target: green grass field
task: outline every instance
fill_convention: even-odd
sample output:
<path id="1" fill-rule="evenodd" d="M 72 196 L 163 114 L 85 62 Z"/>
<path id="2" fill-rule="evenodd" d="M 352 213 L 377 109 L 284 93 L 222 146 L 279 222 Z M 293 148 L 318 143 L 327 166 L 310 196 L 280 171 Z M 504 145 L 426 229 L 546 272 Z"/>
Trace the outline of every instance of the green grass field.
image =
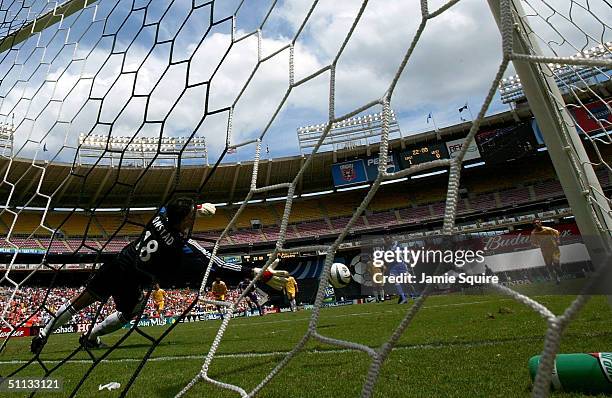
<path id="1" fill-rule="evenodd" d="M 527 360 L 542 350 L 545 322 L 530 309 L 506 297 L 490 295 L 432 297 L 418 314 L 383 367 L 376 389 L 376 397 L 453 397 L 513 397 L 528 396 L 530 389 Z M 232 320 L 210 370 L 211 377 L 250 389 L 257 385 L 305 333 L 311 311 Z M 358 397 L 370 360 L 365 353 L 348 351 L 311 341 L 260 394 L 265 397 Z M 198 372 L 221 321 L 179 324 L 156 349 L 129 394 L 135 397 L 172 397 Z M 398 306 L 394 301 L 323 309 L 319 330 L 324 335 L 359 342 L 373 347 L 383 344 L 408 309 L 408 305 Z M 561 352 L 611 351 L 612 326 L 610 309 L 603 297 L 594 297 L 571 325 L 562 341 Z M 98 385 L 114 381 L 125 385 L 150 344 L 144 337 L 133 334 L 89 375 L 78 396 L 117 397 L 118 391 L 98 391 Z M 19 362 L 29 359 L 29 338 L 13 339 L 0 357 L 0 373 L 4 375 L 19 366 Z M 41 356 L 49 365 L 71 352 L 78 344 L 78 334 L 53 335 Z M 79 352 L 71 361 L 60 367 L 54 375 L 64 380 L 65 390 L 71 390 L 91 364 L 85 352 Z M 200 382 L 187 396 L 234 397 L 238 395 Z M 537 299 L 559 314 L 573 298 L 564 296 L 542 296 Z M 20 375 L 41 375 L 41 367 L 35 363 L 23 371 Z M 154 336 L 161 334 L 166 327 L 150 327 L 142 330 Z M 114 343 L 123 335 L 123 330 L 106 337 L 105 343 Z M 66 396 L 61 394 L 40 393 L 36 396 Z M 556 393 L 560 397 L 579 396 L 575 394 Z M 100 355 L 105 351 L 95 350 Z"/>

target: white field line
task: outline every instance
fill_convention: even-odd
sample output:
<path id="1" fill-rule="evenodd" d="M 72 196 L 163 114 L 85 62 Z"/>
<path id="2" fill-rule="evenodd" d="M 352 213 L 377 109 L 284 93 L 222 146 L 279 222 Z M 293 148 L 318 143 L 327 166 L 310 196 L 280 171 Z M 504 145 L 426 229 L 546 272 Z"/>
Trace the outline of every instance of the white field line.
<path id="1" fill-rule="evenodd" d="M 517 341 L 530 340 L 530 338 L 520 337 L 516 339 L 495 341 L 491 340 L 483 341 L 439 343 L 423 344 L 395 347 L 392 351 L 406 351 L 430 349 L 440 349 L 456 347 L 465 347 L 470 348 L 482 346 L 491 346 L 503 344 L 515 344 Z M 269 352 L 220 354 L 215 355 L 215 359 L 238 359 L 283 356 L 289 353 L 289 351 L 273 351 Z M 162 356 L 149 358 L 147 362 L 157 362 L 183 360 L 204 360 L 207 355 L 185 355 L 181 356 Z M 339 354 L 362 351 L 354 349 L 331 349 L 329 350 L 305 350 L 300 353 L 309 355 L 330 354 Z M 100 361 L 103 363 L 116 363 L 141 362 L 142 359 L 134 358 L 124 358 L 120 359 L 107 359 Z M 23 364 L 29 362 L 26 360 L 8 360 L 6 361 L 0 361 L 0 365 L 17 364 Z M 92 363 L 92 359 L 77 359 L 75 360 L 68 360 L 67 363 Z M 61 360 L 44 360 L 45 363 L 59 363 Z M 534 336 L 533 338 L 539 338 L 542 336 Z"/>
<path id="2" fill-rule="evenodd" d="M 505 340 L 501 341 L 481 341 L 467 342 L 427 344 L 416 345 L 397 347 L 392 350 L 396 351 L 414 350 L 427 349 L 435 349 L 451 347 L 469 347 L 484 346 L 508 343 L 510 341 Z M 217 354 L 215 358 L 253 358 L 279 356 L 285 355 L 290 351 L 270 351 L 272 352 L 249 353 Z M 201 360 L 205 359 L 206 355 L 184 355 L 182 356 L 162 356 L 149 358 L 148 362 L 168 361 L 179 360 Z M 456 303 L 426 306 L 422 309 L 428 309 L 489 303 L 508 301 L 514 301 L 511 299 L 500 299 L 498 300 L 490 300 L 460 303 Z M 310 317 L 261 322 L 248 322 L 237 324 L 233 326 L 246 326 L 303 321 L 308 321 Z M 305 350 L 302 352 L 309 355 L 318 354 L 339 354 L 351 352 L 359 352 L 359 350 L 347 349 L 332 349 L 328 350 Z M 342 314 L 326 316 L 325 318 L 338 318 L 352 316 L 360 316 L 376 314 L 380 314 L 381 310 L 374 312 L 365 312 Z M 101 362 L 105 363 L 141 362 L 141 359 L 133 358 L 124 358 L 122 359 L 106 359 Z M 0 361 L 0 365 L 17 364 L 23 364 L 29 362 L 26 360 L 7 360 Z M 91 363 L 91 359 L 79 359 L 77 360 L 69 360 L 68 363 Z M 57 363 L 61 360 L 47 360 L 46 363 Z M 386 310 L 387 313 L 400 312 L 397 310 Z M 207 327 L 217 329 L 217 326 Z"/>
<path id="3" fill-rule="evenodd" d="M 269 321 L 264 321 L 260 322 L 248 321 L 244 318 L 238 318 L 230 322 L 230 327 L 262 325 L 302 321 L 310 321 L 310 317 L 295 317 L 297 318 Z M 398 305 L 397 309 L 365 312 L 361 312 L 333 315 L 321 315 L 321 319 L 324 320 L 331 318 L 338 318 L 356 316 L 364 316 L 385 313 L 389 313 L 406 312 L 403 310 L 411 307 Z M 426 305 L 420 310 L 458 306 L 472 305 L 488 303 L 492 303 L 510 301 L 516 301 L 512 299 L 499 299 L 495 300 L 491 300 L 457 303 L 434 305 Z M 210 328 L 214 329 L 218 329 L 218 326 L 208 326 L 202 328 L 204 329 Z M 341 307 L 329 307 L 332 308 L 343 308 Z M 257 318 L 256 315 L 250 318 Z M 244 322 L 236 323 L 240 320 Z"/>

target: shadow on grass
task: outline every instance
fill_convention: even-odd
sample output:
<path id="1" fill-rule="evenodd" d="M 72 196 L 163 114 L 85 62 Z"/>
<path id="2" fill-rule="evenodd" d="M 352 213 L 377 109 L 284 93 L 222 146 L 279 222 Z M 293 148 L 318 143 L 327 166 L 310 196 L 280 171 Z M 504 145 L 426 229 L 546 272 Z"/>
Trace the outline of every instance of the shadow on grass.
<path id="1" fill-rule="evenodd" d="M 234 384 L 234 382 L 227 380 L 228 377 L 234 375 L 251 372 L 254 370 L 261 370 L 264 366 L 269 365 L 270 369 L 278 363 L 282 359 L 283 355 L 279 355 L 255 360 L 251 359 L 249 362 L 230 370 L 226 369 L 213 371 L 208 374 L 213 379 L 224 382 Z M 174 396 L 185 387 L 186 383 L 183 381 L 177 381 L 176 383 L 164 385 L 158 389 L 160 397 L 170 397 Z M 201 379 L 198 383 L 209 384 Z M 189 380 L 196 375 L 195 372 Z M 264 373 L 260 378 L 266 377 Z M 245 388 L 244 384 L 239 387 Z"/>

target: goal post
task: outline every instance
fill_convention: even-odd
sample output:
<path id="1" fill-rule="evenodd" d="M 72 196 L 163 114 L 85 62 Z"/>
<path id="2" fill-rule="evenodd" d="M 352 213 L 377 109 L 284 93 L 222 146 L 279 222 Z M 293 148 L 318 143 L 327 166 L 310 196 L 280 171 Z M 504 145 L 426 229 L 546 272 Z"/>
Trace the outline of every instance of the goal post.
<path id="1" fill-rule="evenodd" d="M 562 95 L 553 77 L 553 73 L 546 62 L 538 61 L 539 58 L 545 59 L 532 30 L 524 18 L 514 18 L 525 14 L 519 0 L 487 0 L 501 32 L 507 28 L 502 25 L 502 13 L 507 12 L 512 22 L 511 35 L 502 35 L 502 40 L 512 40 L 504 45 L 504 49 L 511 48 L 512 54 L 504 53 L 504 57 L 510 57 L 519 76 L 526 97 L 539 127 L 553 165 L 582 236 L 586 237 L 585 242 L 590 256 L 594 263 L 600 263 L 612 253 L 611 235 L 612 227 L 612 220 L 610 207 L 607 201 L 592 203 L 593 192 L 604 192 L 595 173 L 571 116 L 567 109 Z M 563 58 L 556 58 L 557 62 L 564 62 Z M 500 6 L 507 5 L 507 9 L 503 10 Z M 517 54 L 530 56 L 529 57 L 517 56 Z"/>
<path id="2" fill-rule="evenodd" d="M 67 0 L 61 4 L 57 5 L 51 10 L 29 22 L 26 20 L 24 26 L 8 34 L 4 37 L 0 38 L 0 53 L 4 52 L 26 40 L 33 35 L 40 32 L 61 21 L 65 18 L 97 2 L 99 0 Z"/>
<path id="3" fill-rule="evenodd" d="M 611 233 L 612 221 L 609 201 L 596 201 L 596 194 L 604 192 L 599 181 L 558 86 L 554 79 L 554 71 L 549 67 L 548 62 L 583 65 L 590 64 L 589 60 L 556 57 L 552 59 L 546 57 L 540 48 L 535 33 L 530 26 L 520 0 L 487 0 L 501 33 L 504 59 L 512 61 L 520 80 L 523 91 L 539 127 L 552 163 L 572 211 L 593 265 L 598 271 L 598 278 L 594 278 L 582 293 L 606 293 L 610 285 L 610 257 L 612 253 Z M 557 353 L 563 331 L 574 316 L 588 300 L 588 296 L 582 294 L 559 316 L 550 315 L 547 320 L 548 329 L 532 393 L 535 398 L 548 396 Z M 609 66 L 611 60 L 595 60 L 591 65 L 603 64 Z M 608 302 L 612 308 L 612 296 L 608 294 Z"/>

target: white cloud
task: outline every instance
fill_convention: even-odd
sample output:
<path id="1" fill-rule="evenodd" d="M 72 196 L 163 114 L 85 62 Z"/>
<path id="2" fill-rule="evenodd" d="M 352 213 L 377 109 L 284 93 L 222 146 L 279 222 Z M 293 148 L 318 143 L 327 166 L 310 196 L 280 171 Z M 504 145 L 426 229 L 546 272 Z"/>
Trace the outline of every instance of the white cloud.
<path id="1" fill-rule="evenodd" d="M 113 135 L 135 135 L 145 120 L 145 103 L 147 108 L 146 120 L 166 120 L 163 135 L 190 135 L 202 119 L 207 98 L 209 113 L 236 104 L 232 127 L 232 143 L 257 138 L 270 120 L 289 86 L 289 52 L 285 50 L 261 65 L 237 102 L 238 97 L 257 62 L 257 42 L 254 36 L 231 45 L 230 21 L 212 28 L 206 38 L 200 43 L 211 9 L 203 7 L 191 14 L 177 37 L 174 48 L 168 43 L 153 46 L 157 29 L 153 25 L 137 33 L 141 14 L 126 18 L 131 27 L 120 30 L 122 39 L 113 44 L 113 37 L 102 38 L 100 19 L 87 30 L 79 26 L 91 18 L 91 13 L 74 21 L 83 39 L 76 45 L 58 46 L 61 35 L 56 36 L 44 56 L 31 40 L 25 42 L 19 54 L 6 57 L 0 66 L 3 77 L 0 87 L 0 118 L 6 120 L 13 115 L 23 134 L 16 138 L 18 146 L 27 139 L 61 146 L 64 141 L 75 146 L 78 133 L 109 131 L 105 126 L 96 126 L 96 119 L 113 124 Z M 473 113 L 477 113 L 501 61 L 501 38 L 487 4 L 474 0 L 463 0 L 428 23 L 396 87 L 392 102 L 405 135 L 431 128 L 426 122 L 427 113 L 433 112 L 439 126 L 459 123 L 458 107 L 468 101 Z M 398 0 L 371 0 L 338 62 L 335 94 L 336 116 L 383 96 L 393 78 L 421 20 L 421 10 L 417 3 Z M 336 56 L 362 4 L 356 1 L 320 1 L 295 45 L 295 81 L 302 79 L 330 63 Z M 292 91 L 285 105 L 270 128 L 268 141 L 277 156 L 297 153 L 295 128 L 324 121 L 328 118 L 329 73 L 325 73 Z M 609 39 L 610 30 L 594 19 L 606 11 L 604 0 L 578 1 L 571 11 L 557 0 L 549 2 L 558 8 L 547 8 L 545 2 L 529 0 L 534 9 L 560 26 L 560 31 L 573 45 L 563 44 L 564 56 L 590 43 L 592 37 Z M 311 0 L 279 2 L 263 28 L 262 56 L 267 56 L 290 42 L 312 5 Z M 212 153 L 219 153 L 225 143 L 227 113 L 207 117 L 197 133 L 207 137 Z M 237 18 L 236 39 L 260 25 L 264 13 L 242 8 Z M 163 18 L 158 41 L 171 37 L 187 16 L 185 6 Z M 125 10 L 113 12 L 105 33 L 116 31 L 127 16 Z M 536 14 L 529 20 L 553 41 L 559 37 Z M 148 16 L 149 23 L 160 18 L 164 6 Z M 155 134 L 159 130 L 150 127 L 140 129 L 139 135 Z M 430 12 L 445 3 L 440 0 L 428 3 Z M 497 99 L 490 109 L 497 111 L 505 108 Z M 101 7 L 98 20 L 111 11 Z M 187 63 L 168 64 L 191 59 L 187 78 Z M 61 106 L 48 106 L 51 99 L 61 102 Z M 126 47 L 128 54 L 110 54 Z M 49 65 L 39 65 L 41 59 L 54 61 Z M 56 119 L 67 123 L 61 126 L 53 126 Z M 87 55 L 86 61 L 69 61 Z M 215 21 L 223 17 L 216 8 Z M 151 95 L 136 99 L 132 95 Z M 567 13 L 566 21 L 558 13 Z M 185 84 L 195 85 L 186 91 Z"/>

